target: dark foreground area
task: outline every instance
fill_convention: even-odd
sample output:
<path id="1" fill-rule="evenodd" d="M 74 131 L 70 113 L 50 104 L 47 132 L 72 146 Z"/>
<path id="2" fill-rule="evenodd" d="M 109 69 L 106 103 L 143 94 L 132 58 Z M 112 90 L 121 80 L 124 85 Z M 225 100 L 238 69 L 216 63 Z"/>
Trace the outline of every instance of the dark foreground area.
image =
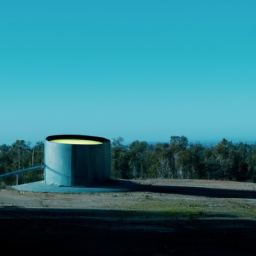
<path id="1" fill-rule="evenodd" d="M 158 219 L 144 214 L 142 219 L 138 214 L 133 218 L 121 217 L 126 216 L 125 212 L 117 210 L 84 210 L 38 209 L 6 208 L 0 210 L 0 246 L 1 252 L 5 252 L 5 255 L 13 254 L 40 255 L 72 255 L 76 254 L 87 255 L 216 255 L 256 255 L 256 221 L 252 220 L 212 219 Z"/>

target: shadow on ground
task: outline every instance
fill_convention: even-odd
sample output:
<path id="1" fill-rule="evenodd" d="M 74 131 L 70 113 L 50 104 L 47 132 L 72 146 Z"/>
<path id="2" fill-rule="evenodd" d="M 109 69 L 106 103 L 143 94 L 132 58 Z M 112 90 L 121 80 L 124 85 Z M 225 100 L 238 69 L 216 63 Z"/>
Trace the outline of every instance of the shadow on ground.
<path id="1" fill-rule="evenodd" d="M 256 222 L 252 220 L 221 220 L 166 218 L 159 217 L 156 212 L 144 213 L 146 212 L 138 212 L 134 215 L 129 215 L 128 211 L 114 210 L 74 210 L 48 209 L 6 208 L 0 210 L 0 240 L 1 250 L 11 254 L 25 252 L 30 255 L 50 255 L 54 254 L 63 255 L 71 255 L 75 254 L 88 255 L 230 255 L 234 256 L 239 255 L 256 255 L 255 241 L 256 237 Z"/>
<path id="2" fill-rule="evenodd" d="M 127 180 L 128 181 L 122 180 L 109 180 L 108 183 L 110 184 L 114 184 L 133 189 L 135 191 L 145 191 L 157 193 L 162 193 L 175 194 L 195 196 L 200 196 L 220 198 L 231 198 L 252 199 L 256 199 L 256 191 L 238 190 L 225 189 L 213 188 L 192 187 L 182 186 L 167 186 L 147 185 L 135 184 L 134 182 Z"/>

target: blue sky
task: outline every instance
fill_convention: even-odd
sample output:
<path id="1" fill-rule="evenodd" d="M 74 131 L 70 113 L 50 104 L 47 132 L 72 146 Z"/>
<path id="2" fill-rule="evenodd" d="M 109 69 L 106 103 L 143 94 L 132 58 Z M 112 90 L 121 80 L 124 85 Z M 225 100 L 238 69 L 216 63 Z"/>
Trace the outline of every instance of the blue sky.
<path id="1" fill-rule="evenodd" d="M 61 134 L 82 134 L 106 137 L 110 139 L 122 136 L 127 144 L 135 140 L 168 142 L 171 135 L 185 135 L 191 141 L 219 141 L 223 138 L 234 141 L 256 141 L 256 46 L 256 0 L 234 0 L 165 0 L 107 1 L 25 0 L 21 1 L 1 0 L 0 5 L 0 144 L 11 144 L 18 138 L 34 143 L 50 135 Z"/>

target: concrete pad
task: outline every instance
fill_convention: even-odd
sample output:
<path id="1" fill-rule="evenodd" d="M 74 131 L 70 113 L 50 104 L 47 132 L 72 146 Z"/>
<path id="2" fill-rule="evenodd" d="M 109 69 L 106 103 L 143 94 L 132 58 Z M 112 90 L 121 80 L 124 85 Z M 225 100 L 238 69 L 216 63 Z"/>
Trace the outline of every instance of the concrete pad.
<path id="1" fill-rule="evenodd" d="M 51 185 L 47 184 L 43 181 L 40 181 L 36 182 L 25 184 L 20 185 L 12 186 L 12 188 L 19 191 L 39 192 L 43 192 L 64 193 L 100 193 L 104 192 L 106 193 L 115 192 L 130 191 L 134 189 L 127 187 L 120 185 L 122 186 L 115 184 L 105 184 L 101 186 L 93 187 L 69 187 L 61 186 L 54 184 Z"/>

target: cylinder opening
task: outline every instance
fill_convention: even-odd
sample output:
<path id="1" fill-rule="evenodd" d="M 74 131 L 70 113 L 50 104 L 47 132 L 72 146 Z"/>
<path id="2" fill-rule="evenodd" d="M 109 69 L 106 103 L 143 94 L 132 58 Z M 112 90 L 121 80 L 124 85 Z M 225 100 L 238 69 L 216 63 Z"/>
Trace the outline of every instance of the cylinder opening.
<path id="1" fill-rule="evenodd" d="M 56 140 L 51 140 L 51 142 L 59 143 L 64 144 L 83 145 L 96 145 L 103 144 L 102 142 L 90 140 L 73 139 L 54 139 Z"/>
<path id="2" fill-rule="evenodd" d="M 81 135 L 55 135 L 51 136 L 47 136 L 46 140 L 51 142 L 63 144 L 80 145 L 100 145 L 104 143 L 105 142 L 109 142 L 109 140 L 105 139 L 105 138 L 93 136 Z"/>

